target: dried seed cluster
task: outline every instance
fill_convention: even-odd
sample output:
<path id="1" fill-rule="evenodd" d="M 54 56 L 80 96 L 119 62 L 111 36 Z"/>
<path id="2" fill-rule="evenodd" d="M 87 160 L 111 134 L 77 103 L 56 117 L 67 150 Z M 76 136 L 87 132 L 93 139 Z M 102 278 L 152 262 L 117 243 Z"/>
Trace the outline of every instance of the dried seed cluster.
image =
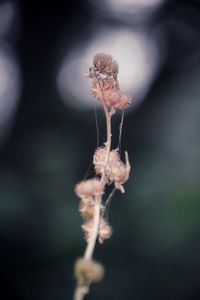
<path id="1" fill-rule="evenodd" d="M 76 185 L 75 189 L 75 193 L 76 193 L 78 197 L 83 198 L 94 197 L 99 196 L 103 194 L 103 188 L 101 183 L 100 180 L 93 178 L 95 179 L 91 179 L 82 181 Z"/>
<path id="2" fill-rule="evenodd" d="M 115 187 L 121 191 L 123 193 L 125 192 L 123 187 L 122 184 L 123 184 L 128 180 L 131 167 L 129 161 L 127 152 L 125 152 L 125 165 L 120 159 L 118 149 L 117 149 L 110 151 L 108 161 L 106 165 L 105 164 L 106 155 L 107 155 L 106 147 L 99 147 L 95 152 L 93 157 L 93 161 L 96 173 L 102 175 L 103 172 L 105 172 L 108 180 L 109 184 L 114 183 Z"/>
<path id="3" fill-rule="evenodd" d="M 91 233 L 93 226 L 93 221 L 95 206 L 99 196 L 102 196 L 103 192 L 103 188 L 102 184 L 100 180 L 93 178 L 95 179 L 91 179 L 83 181 L 82 181 L 76 185 L 75 190 L 76 195 L 80 198 L 80 200 L 79 211 L 84 220 L 82 227 L 86 241 L 88 242 L 90 241 Z M 104 207 L 101 203 L 100 214 L 101 212 L 101 219 L 99 227 L 98 238 L 98 240 L 101 244 L 102 242 L 110 237 L 112 233 L 112 230 L 109 224 L 104 220 L 103 215 L 104 211 Z M 107 233 L 105 235 L 105 228 Z"/>
<path id="4" fill-rule="evenodd" d="M 98 53 L 94 56 L 93 63 L 95 68 L 101 73 L 109 76 L 113 76 L 116 78 L 119 71 L 119 68 L 117 62 L 114 60 L 113 60 L 112 56 L 107 54 L 102 53 Z"/>
<path id="5" fill-rule="evenodd" d="M 94 57 L 93 64 L 90 68 L 90 72 L 88 77 L 92 79 L 92 85 L 91 92 L 93 96 L 97 98 L 100 102 L 104 102 L 105 104 L 114 108 L 125 109 L 131 102 L 131 97 L 120 90 L 119 85 L 117 78 L 118 71 L 119 71 L 117 62 L 111 58 L 112 56 L 102 53 L 97 53 Z"/>
<path id="6" fill-rule="evenodd" d="M 112 228 L 110 226 L 103 217 L 100 218 L 99 229 L 98 240 L 100 244 L 103 244 L 104 240 L 109 239 L 111 237 L 112 233 Z M 87 242 L 89 241 L 91 236 L 93 225 L 93 219 L 88 219 L 82 226 L 82 228 L 84 231 L 85 238 Z"/>
<path id="7" fill-rule="evenodd" d="M 89 260 L 82 258 L 80 258 L 76 261 L 75 266 L 75 276 L 80 286 L 89 286 L 92 282 L 96 282 L 101 280 L 103 278 L 104 274 L 104 269 L 103 265 L 93 260 Z"/>

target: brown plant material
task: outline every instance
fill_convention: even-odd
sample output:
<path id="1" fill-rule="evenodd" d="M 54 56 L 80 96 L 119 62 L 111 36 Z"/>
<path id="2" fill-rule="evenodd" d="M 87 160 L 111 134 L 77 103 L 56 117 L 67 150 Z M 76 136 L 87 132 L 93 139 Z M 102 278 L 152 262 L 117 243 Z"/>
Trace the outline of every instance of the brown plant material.
<path id="1" fill-rule="evenodd" d="M 80 286 L 88 286 L 93 282 L 97 282 L 101 280 L 103 278 L 104 274 L 104 269 L 103 265 L 93 260 L 89 260 L 82 258 L 80 258 L 76 261 L 75 266 L 75 276 Z"/>
<path id="2" fill-rule="evenodd" d="M 125 191 L 122 185 L 123 184 L 128 180 L 131 168 L 130 165 L 127 152 L 125 152 L 125 164 L 121 161 L 119 156 L 118 149 L 117 149 L 110 151 L 108 163 L 107 163 L 105 167 L 104 163 L 106 154 L 106 147 L 101 147 L 96 150 L 94 155 L 93 158 L 93 163 L 97 174 L 102 174 L 104 171 L 107 177 L 109 185 L 110 184 L 114 182 L 116 188 L 120 190 L 123 194 Z"/>
<path id="3" fill-rule="evenodd" d="M 82 217 L 86 219 L 89 219 L 93 217 L 94 216 L 95 202 L 94 198 L 92 197 L 88 197 L 90 198 L 82 198 L 80 202 L 79 209 L 79 211 Z M 101 213 L 105 212 L 104 211 L 104 208 L 102 204 L 101 206 Z"/>
<path id="4" fill-rule="evenodd" d="M 113 60 L 112 56 L 107 54 L 102 53 L 98 53 L 94 56 L 93 63 L 95 67 L 99 72 L 108 76 L 112 76 L 116 77 L 119 70 L 117 62 L 114 60 Z"/>
<path id="5" fill-rule="evenodd" d="M 94 197 L 99 196 L 103 194 L 103 188 L 101 182 L 97 179 L 93 178 L 95 179 L 90 179 L 82 181 L 76 185 L 75 190 L 76 195 L 81 198 L 83 198 Z"/>
<path id="6" fill-rule="evenodd" d="M 125 192 L 124 187 L 121 185 L 123 184 L 128 180 L 131 168 L 127 152 L 125 152 L 125 164 L 122 162 L 121 161 L 113 165 L 111 174 L 110 175 L 110 180 L 114 182 L 116 188 L 120 190 L 123 194 Z"/>
<path id="7" fill-rule="evenodd" d="M 127 95 L 116 89 L 116 90 L 109 89 L 109 90 L 104 91 L 103 95 L 106 105 L 110 105 L 115 108 L 118 108 L 123 109 L 129 106 L 131 102 L 131 100 L 130 96 Z"/>
<path id="8" fill-rule="evenodd" d="M 107 150 L 105 146 L 103 147 L 101 147 L 97 148 L 94 154 L 93 158 L 93 162 L 96 173 L 102 175 L 103 172 L 105 171 L 107 177 L 109 177 L 110 172 L 113 164 L 115 164 L 120 160 L 119 156 L 118 149 L 117 149 L 110 151 L 109 156 L 109 158 L 107 163 L 105 166 L 105 161 Z"/>
<path id="9" fill-rule="evenodd" d="M 110 238 L 112 234 L 112 229 L 111 227 L 102 216 L 100 219 L 99 225 L 98 238 L 99 243 L 102 244 L 105 240 Z M 90 240 L 93 226 L 93 219 L 88 219 L 90 220 L 86 220 L 86 222 L 81 226 L 84 232 L 84 236 L 87 242 L 91 241 Z"/>
<path id="10" fill-rule="evenodd" d="M 123 109 L 129 106 L 131 102 L 131 97 L 124 93 L 120 91 L 119 84 L 117 78 L 118 70 L 119 72 L 117 61 L 113 60 L 111 56 L 103 53 L 97 53 L 94 58 L 93 62 L 93 66 L 90 68 L 90 72 L 88 77 L 92 79 L 91 94 L 95 97 L 101 102 L 103 102 L 107 105 L 116 108 Z"/>
<path id="11" fill-rule="evenodd" d="M 104 110 L 106 121 L 106 134 L 107 138 L 102 147 L 97 148 L 93 157 L 93 162 L 95 171 L 98 178 L 94 178 L 82 181 L 77 184 L 75 188 L 75 193 L 80 199 L 79 211 L 84 221 L 82 227 L 87 245 L 84 253 L 84 257 L 77 260 L 75 264 L 75 273 L 77 280 L 74 296 L 74 300 L 82 300 L 89 291 L 89 287 L 91 283 L 100 280 L 103 276 L 104 270 L 101 264 L 94 262 L 92 258 L 97 239 L 101 245 L 106 240 L 110 238 L 112 234 L 112 228 L 103 217 L 105 208 L 102 204 L 105 190 L 108 185 L 112 184 L 123 193 L 124 191 L 123 184 L 128 180 L 131 167 L 129 161 L 127 152 L 125 152 L 125 164 L 121 161 L 118 149 L 111 150 L 111 139 L 112 135 L 111 128 L 111 119 L 115 112 L 115 109 L 124 109 L 131 103 L 131 98 L 120 90 L 119 84 L 117 78 L 119 69 L 117 63 L 110 55 L 102 53 L 97 53 L 94 57 L 93 64 L 90 68 L 88 77 L 92 80 L 91 93 L 102 105 Z M 122 127 L 122 121 L 119 126 Z"/>

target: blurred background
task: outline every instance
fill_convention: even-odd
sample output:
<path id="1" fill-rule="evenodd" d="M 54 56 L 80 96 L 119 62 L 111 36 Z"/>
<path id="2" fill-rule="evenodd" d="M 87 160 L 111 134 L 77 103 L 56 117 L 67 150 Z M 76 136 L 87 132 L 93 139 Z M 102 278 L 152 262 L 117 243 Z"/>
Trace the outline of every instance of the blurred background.
<path id="1" fill-rule="evenodd" d="M 95 53 L 103 51 L 112 55 L 120 64 L 119 80 L 121 89 L 133 96 L 133 103 L 125 114 L 122 142 L 122 154 L 127 148 L 132 166 L 131 176 L 125 186 L 126 194 L 116 193 L 111 203 L 108 219 L 114 230 L 112 238 L 103 245 L 96 248 L 94 257 L 106 266 L 106 276 L 102 282 L 92 286 L 87 299 L 180 300 L 195 300 L 200 298 L 200 113 L 200 2 L 196 0 L 131 0 L 13 1 L 0 1 L 0 243 L 1 285 L 0 294 L 2 299 L 38 300 L 71 299 L 74 290 L 73 265 L 75 259 L 83 254 L 85 243 L 80 227 L 82 220 L 78 213 L 79 200 L 74 194 L 74 185 L 83 178 L 91 162 L 93 153 L 96 147 L 95 103 L 89 92 L 90 82 L 85 77 Z M 96 103 L 101 143 L 105 138 L 103 113 Z M 113 119 L 113 147 L 117 146 L 120 113 Z M 92 176 L 91 168 L 87 176 Z"/>

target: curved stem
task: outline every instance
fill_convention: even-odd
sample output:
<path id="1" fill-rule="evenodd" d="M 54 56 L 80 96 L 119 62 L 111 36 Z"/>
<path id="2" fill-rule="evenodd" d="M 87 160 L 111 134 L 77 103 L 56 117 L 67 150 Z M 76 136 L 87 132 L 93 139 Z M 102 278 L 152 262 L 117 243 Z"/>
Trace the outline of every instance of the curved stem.
<path id="1" fill-rule="evenodd" d="M 96 242 L 98 236 L 100 219 L 101 206 L 102 198 L 101 196 L 97 197 L 96 196 L 95 203 L 94 213 L 93 220 L 93 226 L 90 239 L 85 250 L 84 257 L 86 259 L 91 260 L 94 250 Z M 106 120 L 106 125 L 107 139 L 105 143 L 106 149 L 106 153 L 104 165 L 105 166 L 107 165 L 109 158 L 110 151 L 111 147 L 111 136 L 112 138 L 111 129 L 111 123 L 112 111 L 109 112 L 107 107 L 105 103 L 103 101 L 104 114 L 105 112 Z M 74 300 L 82 300 L 86 294 L 87 293 L 83 288 L 83 287 L 77 284 L 74 295 Z M 100 181 L 102 185 L 103 190 L 105 186 L 107 181 L 105 170 L 105 168 L 104 168 Z"/>
<path id="2" fill-rule="evenodd" d="M 98 234 L 99 228 L 100 214 L 100 210 L 102 199 L 101 197 L 97 197 L 95 200 L 94 214 L 93 221 L 93 229 L 92 229 L 90 241 L 88 243 L 85 251 L 84 258 L 89 259 L 91 259 L 94 251 L 96 241 Z M 106 155 L 104 165 L 105 165 L 105 167 L 108 162 L 111 145 L 111 114 L 109 114 L 108 110 L 105 104 L 104 105 L 104 110 L 106 117 L 107 138 L 106 145 L 106 150 L 107 148 Z M 103 189 L 106 183 L 106 175 L 104 170 L 103 173 L 101 177 L 101 182 L 103 186 Z"/>

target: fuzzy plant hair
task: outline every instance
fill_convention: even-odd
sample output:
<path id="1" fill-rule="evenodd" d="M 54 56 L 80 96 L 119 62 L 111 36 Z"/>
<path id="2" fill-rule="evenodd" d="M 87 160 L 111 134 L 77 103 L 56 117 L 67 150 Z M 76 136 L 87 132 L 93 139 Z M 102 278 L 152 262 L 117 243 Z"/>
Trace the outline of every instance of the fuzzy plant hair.
<path id="1" fill-rule="evenodd" d="M 103 198 L 106 193 L 106 188 L 110 185 L 114 185 L 114 188 L 124 193 L 125 191 L 123 185 L 128 179 L 131 167 L 129 162 L 128 153 L 125 151 L 125 162 L 121 162 L 119 147 L 115 149 L 111 149 L 111 139 L 112 135 L 111 128 L 111 120 L 117 109 L 124 110 L 131 103 L 131 98 L 120 90 L 119 84 L 117 79 L 119 70 L 117 62 L 109 55 L 102 53 L 98 53 L 94 56 L 92 65 L 89 69 L 89 74 L 87 77 L 92 80 L 91 94 L 102 104 L 106 120 L 106 140 L 103 145 L 95 150 L 93 157 L 93 161 L 94 169 L 96 174 L 94 178 L 81 181 L 75 187 L 75 192 L 80 200 L 79 211 L 83 219 L 82 228 L 86 242 L 86 248 L 83 257 L 79 258 L 75 263 L 74 272 L 77 281 L 74 294 L 74 300 L 82 300 L 89 291 L 90 284 L 102 280 L 104 273 L 104 268 L 102 264 L 97 262 L 93 259 L 93 254 L 96 242 L 103 244 L 105 240 L 110 238 L 113 231 L 105 217 L 105 202 Z"/>

